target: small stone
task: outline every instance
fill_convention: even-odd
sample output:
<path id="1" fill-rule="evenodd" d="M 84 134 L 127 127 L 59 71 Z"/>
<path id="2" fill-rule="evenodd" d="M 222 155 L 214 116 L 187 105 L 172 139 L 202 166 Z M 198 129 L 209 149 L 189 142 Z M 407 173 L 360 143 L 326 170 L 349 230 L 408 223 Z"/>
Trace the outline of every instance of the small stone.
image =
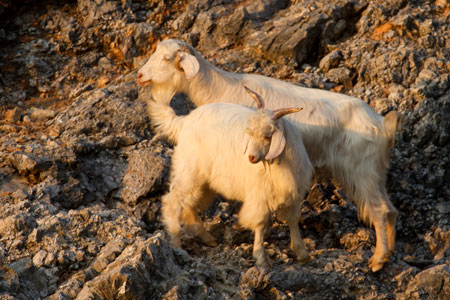
<path id="1" fill-rule="evenodd" d="M 6 111 L 5 115 L 5 119 L 9 122 L 14 122 L 14 123 L 20 120 L 21 114 L 21 110 L 17 107 L 14 108 L 10 110 Z"/>
<path id="2" fill-rule="evenodd" d="M 44 264 L 47 266 L 51 266 L 55 260 L 56 258 L 56 256 L 54 252 L 49 252 L 51 253 L 48 253 L 44 261 Z"/>
<path id="3" fill-rule="evenodd" d="M 194 12 L 186 11 L 180 15 L 171 25 L 173 30 L 183 32 L 190 27 L 191 27 L 194 21 L 195 15 L 192 13 Z"/>
<path id="4" fill-rule="evenodd" d="M 61 132 L 61 128 L 57 126 L 52 126 L 54 127 L 51 127 L 48 133 L 50 137 L 57 137 L 59 136 Z"/>
<path id="5" fill-rule="evenodd" d="M 24 200 L 28 198 L 29 196 L 29 195 L 26 190 L 25 190 L 21 188 L 12 193 L 13 199 L 14 197 L 15 202 L 19 202 Z"/>
<path id="6" fill-rule="evenodd" d="M 103 68 L 108 69 L 112 67 L 112 65 L 110 61 L 107 57 L 101 57 L 98 62 L 98 66 Z"/>
<path id="7" fill-rule="evenodd" d="M 334 68 L 329 70 L 326 74 L 326 75 L 332 82 L 344 84 L 348 82 L 351 78 L 352 73 L 348 68 L 344 67 L 340 67 L 338 68 Z"/>
<path id="8" fill-rule="evenodd" d="M 106 76 L 103 76 L 99 78 L 98 83 L 99 87 L 102 88 L 106 86 L 110 81 L 110 78 Z"/>
<path id="9" fill-rule="evenodd" d="M 333 265 L 331 263 L 327 263 L 324 268 L 326 270 L 324 271 L 331 272 L 333 269 Z"/>
<path id="10" fill-rule="evenodd" d="M 28 175 L 29 173 L 33 173 L 37 172 L 38 163 L 35 158 L 34 156 L 21 152 L 16 152 L 9 155 L 8 159 L 11 165 L 22 175 Z"/>
<path id="11" fill-rule="evenodd" d="M 34 255 L 33 260 L 33 264 L 38 268 L 42 266 L 47 255 L 47 252 L 44 250 L 40 250 Z"/>
<path id="12" fill-rule="evenodd" d="M 339 66 L 339 64 L 343 57 L 342 58 L 342 53 L 338 50 L 334 50 L 327 55 L 320 61 L 319 66 L 322 71 L 325 72 L 329 71 L 331 68 L 335 68 Z"/>
<path id="13" fill-rule="evenodd" d="M 42 238 L 43 233 L 41 232 L 43 231 L 36 228 L 34 228 L 32 232 L 29 234 L 28 239 L 28 243 L 31 243 L 36 244 L 40 242 Z"/>
<path id="14" fill-rule="evenodd" d="M 56 114 L 55 111 L 47 109 L 43 109 L 35 108 L 33 107 L 31 110 L 31 120 L 36 121 L 46 121 L 46 120 L 54 118 Z"/>

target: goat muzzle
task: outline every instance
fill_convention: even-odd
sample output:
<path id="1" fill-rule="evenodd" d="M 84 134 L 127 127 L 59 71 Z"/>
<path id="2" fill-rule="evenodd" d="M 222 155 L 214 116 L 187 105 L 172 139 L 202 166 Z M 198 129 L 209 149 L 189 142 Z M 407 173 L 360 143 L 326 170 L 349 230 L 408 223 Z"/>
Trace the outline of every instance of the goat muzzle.
<path id="1" fill-rule="evenodd" d="M 260 161 L 259 160 L 256 156 L 252 155 L 249 155 L 248 157 L 250 162 L 253 164 L 254 164 Z"/>

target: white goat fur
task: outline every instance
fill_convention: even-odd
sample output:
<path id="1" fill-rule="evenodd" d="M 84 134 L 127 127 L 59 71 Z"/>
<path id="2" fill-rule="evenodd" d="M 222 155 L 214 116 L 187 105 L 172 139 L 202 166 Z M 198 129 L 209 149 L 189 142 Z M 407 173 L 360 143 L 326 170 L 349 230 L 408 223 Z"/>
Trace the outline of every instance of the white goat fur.
<path id="1" fill-rule="evenodd" d="M 267 108 L 295 106 L 304 108 L 301 112 L 288 116 L 302 136 L 309 157 L 318 174 L 325 171 L 340 181 L 347 193 L 357 205 L 359 217 L 375 228 L 377 241 L 374 255 L 369 263 L 374 271 L 381 269 L 395 249 L 395 227 L 397 212 L 389 200 L 385 186 L 387 169 L 390 161 L 389 152 L 394 143 L 396 129 L 399 125 L 399 115 L 395 112 L 391 112 L 384 118 L 376 113 L 364 102 L 356 98 L 323 90 L 300 87 L 292 84 L 260 75 L 232 73 L 220 69 L 207 62 L 201 55 L 185 42 L 177 40 L 166 40 L 159 43 L 155 51 L 138 73 L 138 84 L 152 86 L 152 95 L 155 100 L 168 103 L 175 94 L 182 92 L 188 95 L 191 101 L 198 106 L 213 102 L 231 102 L 250 106 L 254 103 L 243 87 L 245 85 L 257 93 L 265 100 Z"/>
<path id="2" fill-rule="evenodd" d="M 239 214 L 239 223 L 245 228 L 253 230 L 255 234 L 253 253 L 257 264 L 270 266 L 270 262 L 265 253 L 263 243 L 264 230 L 269 220 L 271 212 L 277 212 L 277 217 L 289 224 L 291 236 L 291 247 L 300 261 L 310 258 L 301 240 L 298 223 L 301 211 L 301 202 L 311 183 L 313 168 L 308 158 L 299 132 L 291 122 L 282 118 L 274 121 L 272 110 L 255 110 L 244 106 L 227 103 L 215 103 L 202 106 L 192 111 L 186 116 L 176 116 L 171 107 L 166 104 L 147 101 L 151 121 L 162 133 L 176 143 L 172 159 L 170 192 L 163 197 L 162 213 L 164 222 L 174 245 L 180 246 L 180 225 L 184 222 L 184 229 L 198 236 L 206 243 L 211 245 L 215 244 L 213 237 L 204 229 L 196 212 L 197 209 L 205 209 L 218 192 L 224 196 L 244 203 Z M 263 160 L 270 147 L 270 140 L 275 128 L 281 128 L 286 140 L 286 145 L 280 155 L 270 162 Z M 244 147 L 253 155 L 259 155 L 260 163 L 250 163 L 243 151 Z M 249 139 L 245 139 L 245 134 L 249 134 Z"/>

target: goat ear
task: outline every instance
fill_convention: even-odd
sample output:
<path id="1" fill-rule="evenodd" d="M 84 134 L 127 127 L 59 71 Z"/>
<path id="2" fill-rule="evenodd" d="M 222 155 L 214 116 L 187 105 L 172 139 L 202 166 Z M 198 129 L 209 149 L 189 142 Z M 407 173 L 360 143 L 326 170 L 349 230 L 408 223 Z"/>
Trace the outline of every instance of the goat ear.
<path id="1" fill-rule="evenodd" d="M 191 79 L 198 73 L 199 69 L 199 63 L 196 57 L 188 53 L 184 52 L 179 52 L 181 53 L 177 54 L 181 56 L 178 65 L 178 67 L 184 71 L 185 75 L 188 80 Z"/>
<path id="2" fill-rule="evenodd" d="M 265 157 L 266 160 L 271 160 L 277 157 L 282 153 L 284 149 L 286 144 L 286 140 L 282 129 L 276 129 L 272 136 L 269 150 Z"/>
<path id="3" fill-rule="evenodd" d="M 243 146 L 243 154 L 245 154 L 247 150 L 250 139 L 250 135 L 248 133 L 244 133 Z"/>

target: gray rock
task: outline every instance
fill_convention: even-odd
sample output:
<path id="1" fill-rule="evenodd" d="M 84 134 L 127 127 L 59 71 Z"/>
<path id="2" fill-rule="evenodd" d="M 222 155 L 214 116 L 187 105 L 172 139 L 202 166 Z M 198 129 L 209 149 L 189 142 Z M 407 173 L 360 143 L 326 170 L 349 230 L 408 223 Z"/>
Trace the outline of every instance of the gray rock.
<path id="1" fill-rule="evenodd" d="M 342 84 L 347 84 L 352 77 L 352 73 L 348 68 L 344 67 L 340 67 L 338 68 L 334 68 L 329 70 L 326 74 L 327 78 L 329 78 L 331 82 L 339 83 Z"/>
<path id="2" fill-rule="evenodd" d="M 124 174 L 123 181 L 123 186 L 121 194 L 123 200 L 130 205 L 136 205 L 139 199 L 153 192 L 160 190 L 168 172 L 168 159 L 159 155 L 155 155 L 153 151 L 149 151 L 151 145 L 147 143 L 145 148 L 131 152 L 128 158 L 128 166 Z"/>
<path id="3" fill-rule="evenodd" d="M 127 299 L 145 299 L 145 295 L 156 293 L 159 280 L 178 274 L 181 270 L 177 263 L 175 254 L 167 244 L 166 242 L 162 240 L 160 234 L 146 240 L 139 240 L 134 244 L 127 247 L 110 263 L 101 270 L 97 269 L 99 273 L 96 277 L 85 283 L 83 287 L 76 295 L 75 299 L 85 299 L 91 297 L 105 299 L 116 299 L 119 295 Z M 141 286 L 146 286 L 146 289 L 142 289 Z"/>
<path id="4" fill-rule="evenodd" d="M 328 54 L 321 60 L 319 65 L 320 69 L 324 72 L 326 72 L 332 68 L 335 68 L 339 66 L 339 64 L 343 58 L 342 55 L 342 53 L 338 50 L 334 50 Z"/>
<path id="5" fill-rule="evenodd" d="M 36 182 L 40 180 L 40 173 L 45 170 L 49 167 L 49 162 L 45 160 L 39 158 L 39 159 L 32 155 L 27 153 L 21 152 L 14 152 L 8 156 L 8 160 L 12 167 L 13 167 L 18 171 L 20 175 L 24 176 L 32 182 Z"/>
<path id="6" fill-rule="evenodd" d="M 282 0 L 257 0 L 251 2 L 246 8 L 248 12 L 250 19 L 254 19 L 259 20 L 259 19 L 266 20 L 273 16 L 277 12 L 282 9 L 286 8 L 288 4 L 288 1 Z"/>
<path id="7" fill-rule="evenodd" d="M 247 16 L 247 12 L 244 6 L 242 6 L 234 11 L 234 13 L 227 18 L 223 18 L 219 21 L 217 25 L 217 29 L 215 30 L 214 35 L 218 45 L 221 47 L 227 47 L 234 43 L 238 39 L 238 35 L 243 26 Z"/>
<path id="8" fill-rule="evenodd" d="M 196 16 L 194 11 L 185 11 L 172 23 L 172 27 L 174 31 L 184 32 L 193 25 Z"/>
<path id="9" fill-rule="evenodd" d="M 84 0 L 67 2 L 26 0 L 26 7 L 8 0 L 1 5 L 0 54 L 0 229 L 0 299 L 26 299 L 125 298 L 204 299 L 331 299 L 339 298 L 414 299 L 447 297 L 450 221 L 448 217 L 450 146 L 449 30 L 446 1 L 340 1 L 304 0 L 292 1 L 260 0 L 243 2 L 218 0 L 184 1 L 130 1 Z M 169 37 L 182 38 L 197 48 L 208 61 L 227 71 L 258 73 L 304 86 L 333 90 L 361 98 L 382 115 L 393 109 L 404 113 L 403 128 L 397 135 L 387 179 L 388 195 L 398 210 L 396 252 L 380 274 L 372 274 L 367 266 L 375 241 L 374 230 L 358 222 L 356 208 L 335 182 L 321 178 L 303 205 L 300 223 L 305 244 L 314 259 L 309 264 L 297 265 L 289 249 L 289 235 L 284 225 L 274 219 L 264 245 L 274 264 L 273 271 L 253 268 L 251 232 L 237 230 L 239 205 L 217 198 L 201 216 L 206 228 L 217 240 L 218 247 L 206 247 L 188 234 L 183 235 L 182 246 L 185 251 L 168 246 L 161 219 L 161 196 L 166 190 L 170 146 L 154 139 L 143 100 L 151 99 L 150 88 L 138 88 L 135 83 L 137 70 L 146 61 L 156 42 Z M 54 117 L 33 123 L 30 112 L 32 106 L 55 112 Z M 183 115 L 191 109 L 184 95 L 177 95 L 172 104 Z M 5 112 L 18 108 L 7 121 Z M 139 157 L 146 159 L 139 167 Z"/>
<path id="10" fill-rule="evenodd" d="M 148 41 L 150 40 L 155 33 L 154 34 L 155 28 L 151 24 L 145 23 L 140 23 L 134 24 L 134 23 L 130 26 L 132 26 L 132 36 L 138 53 L 142 54 L 146 54 L 150 49 L 151 45 Z"/>
<path id="11" fill-rule="evenodd" d="M 41 109 L 33 107 L 31 109 L 31 114 L 30 116 L 32 121 L 46 121 L 55 117 L 56 113 L 52 110 L 48 109 Z"/>
<path id="12" fill-rule="evenodd" d="M 251 45 L 263 52 L 266 57 L 278 63 L 286 63 L 286 59 L 293 58 L 300 64 L 301 64 L 310 58 L 314 50 L 313 50 L 317 45 L 315 44 L 321 33 L 323 27 L 329 18 L 326 14 L 313 14 L 304 18 L 300 17 L 293 20 L 287 19 L 285 23 L 281 23 L 272 30 L 265 29 L 261 30 L 266 32 L 260 41 L 257 37 Z M 285 26 L 287 22 L 291 26 Z"/>
<path id="13" fill-rule="evenodd" d="M 410 297 L 410 299 L 420 299 L 423 297 L 434 299 L 447 299 L 450 295 L 450 268 L 445 264 L 430 268 L 417 274 L 412 281 L 409 282 L 407 292 L 406 290 L 406 295 Z"/>
<path id="14" fill-rule="evenodd" d="M 18 273 L 12 268 L 2 264 L 0 267 L 0 287 L 2 291 L 8 291 L 13 293 L 17 292 L 20 286 Z"/>

